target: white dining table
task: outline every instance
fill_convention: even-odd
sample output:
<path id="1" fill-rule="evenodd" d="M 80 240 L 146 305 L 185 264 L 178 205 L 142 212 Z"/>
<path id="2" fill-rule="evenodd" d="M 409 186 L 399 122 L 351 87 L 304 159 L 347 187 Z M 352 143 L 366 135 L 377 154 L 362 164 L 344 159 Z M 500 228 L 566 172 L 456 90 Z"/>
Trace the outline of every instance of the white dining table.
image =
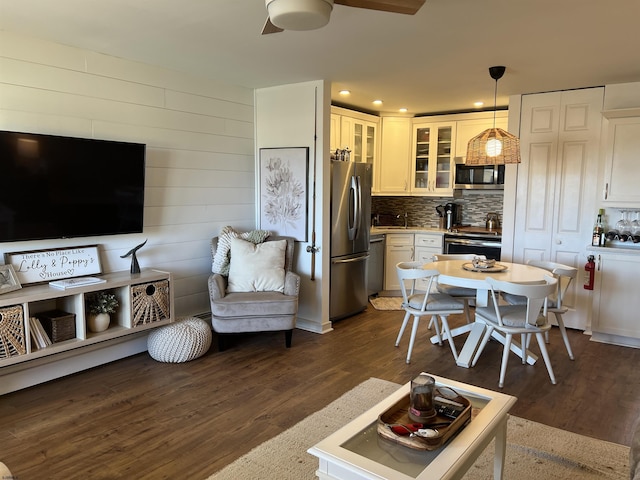
<path id="1" fill-rule="evenodd" d="M 476 306 L 488 306 L 490 287 L 486 280 L 489 276 L 497 280 L 525 284 L 543 283 L 549 272 L 541 268 L 523 264 L 508 262 L 495 262 L 500 271 L 496 271 L 476 269 L 472 270 L 471 262 L 467 260 L 443 260 L 422 265 L 426 269 L 433 269 L 439 272 L 438 283 L 468 288 L 476 290 Z M 468 336 L 462 349 L 458 356 L 457 365 L 469 369 L 473 357 L 479 346 L 486 327 L 484 323 L 476 321 L 450 330 L 453 337 L 469 332 Z M 513 352 L 522 357 L 522 350 L 520 344 L 514 341 L 510 347 Z M 527 362 L 533 365 L 537 360 L 537 355 L 527 351 Z M 492 337 L 504 344 L 504 337 L 494 330 Z M 438 336 L 431 336 L 431 343 L 438 343 Z"/>

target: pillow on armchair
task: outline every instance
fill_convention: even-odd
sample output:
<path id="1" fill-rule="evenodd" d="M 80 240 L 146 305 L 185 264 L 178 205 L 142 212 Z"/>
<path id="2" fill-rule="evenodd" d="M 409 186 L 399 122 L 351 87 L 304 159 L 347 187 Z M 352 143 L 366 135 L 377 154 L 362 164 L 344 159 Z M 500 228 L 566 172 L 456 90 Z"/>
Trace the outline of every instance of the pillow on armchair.
<path id="1" fill-rule="evenodd" d="M 285 274 L 285 252 L 287 244 L 286 240 L 271 241 L 257 244 L 238 238 L 230 238 L 230 250 L 231 254 L 227 292 L 244 292 L 271 291 L 284 292 Z"/>
<path id="2" fill-rule="evenodd" d="M 225 276 L 229 275 L 229 266 L 230 242 L 232 238 L 242 238 L 256 244 L 264 242 L 270 236 L 270 231 L 266 230 L 254 230 L 247 232 L 239 232 L 230 226 L 225 226 L 222 230 L 218 238 L 218 243 L 216 251 L 213 257 L 212 270 L 213 273 L 218 273 Z"/>

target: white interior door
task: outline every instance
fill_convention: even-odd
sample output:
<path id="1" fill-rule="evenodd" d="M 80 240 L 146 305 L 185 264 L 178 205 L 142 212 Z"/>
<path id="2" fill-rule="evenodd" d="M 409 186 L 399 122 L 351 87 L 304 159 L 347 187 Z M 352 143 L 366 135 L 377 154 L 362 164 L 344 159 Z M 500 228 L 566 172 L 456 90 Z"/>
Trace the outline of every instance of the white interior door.
<path id="1" fill-rule="evenodd" d="M 590 237 L 596 213 L 597 185 L 599 166 L 598 156 L 604 88 L 594 88 L 523 96 L 520 133 L 522 162 L 518 167 L 514 224 L 513 261 L 525 263 L 531 259 L 552 261 L 582 269 L 587 257 L 586 247 L 590 244 Z M 572 308 L 564 317 L 566 326 L 585 330 L 587 325 L 590 300 L 578 278 L 567 294 L 566 304 Z"/>

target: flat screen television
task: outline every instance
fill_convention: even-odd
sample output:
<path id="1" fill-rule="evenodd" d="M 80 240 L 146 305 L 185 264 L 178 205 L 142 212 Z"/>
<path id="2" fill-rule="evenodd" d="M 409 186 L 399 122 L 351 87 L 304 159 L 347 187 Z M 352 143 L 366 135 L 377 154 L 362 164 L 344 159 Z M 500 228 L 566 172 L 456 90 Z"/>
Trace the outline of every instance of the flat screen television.
<path id="1" fill-rule="evenodd" d="M 0 131 L 0 242 L 7 242 L 138 233 L 143 231 L 143 223 L 145 172 L 145 145 L 143 144 L 6 131 Z"/>

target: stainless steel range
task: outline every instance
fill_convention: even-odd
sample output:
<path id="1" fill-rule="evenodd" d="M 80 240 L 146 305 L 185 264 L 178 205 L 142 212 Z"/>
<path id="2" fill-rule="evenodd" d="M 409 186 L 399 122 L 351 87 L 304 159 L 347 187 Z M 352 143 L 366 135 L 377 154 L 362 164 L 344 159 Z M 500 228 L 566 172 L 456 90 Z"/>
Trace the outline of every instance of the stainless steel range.
<path id="1" fill-rule="evenodd" d="M 444 254 L 461 254 L 472 253 L 480 255 L 484 255 L 489 259 L 500 260 L 501 254 L 501 230 L 490 230 L 482 227 L 460 226 L 452 229 L 444 235 Z"/>

